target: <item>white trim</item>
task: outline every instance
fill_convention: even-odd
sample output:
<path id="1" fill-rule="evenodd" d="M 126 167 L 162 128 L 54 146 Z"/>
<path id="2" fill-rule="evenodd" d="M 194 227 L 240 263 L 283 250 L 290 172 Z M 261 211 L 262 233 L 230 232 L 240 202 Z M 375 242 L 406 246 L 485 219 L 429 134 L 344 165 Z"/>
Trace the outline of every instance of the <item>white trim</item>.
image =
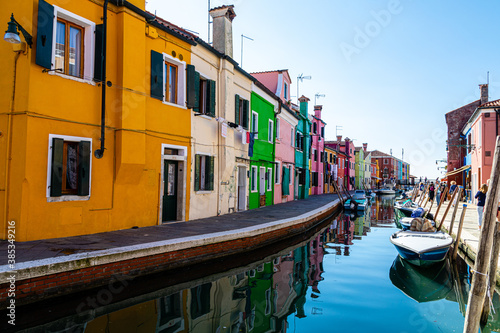
<path id="1" fill-rule="evenodd" d="M 51 58 L 51 69 L 55 69 L 55 57 L 57 30 L 57 19 L 58 17 L 78 25 L 84 28 L 84 33 L 83 40 L 84 48 L 82 56 L 83 60 L 83 67 L 82 78 L 79 78 L 55 71 L 50 71 L 49 74 L 58 76 L 76 81 L 96 85 L 93 81 L 94 74 L 95 34 L 95 23 L 91 21 L 55 5 L 53 5 L 54 10 L 53 29 L 52 51 Z"/>
<path id="2" fill-rule="evenodd" d="M 186 101 L 186 62 L 175 58 L 169 55 L 170 54 L 163 53 L 163 88 L 163 103 L 168 105 L 180 107 L 187 110 Z M 178 103 L 172 103 L 165 100 L 166 94 L 166 79 L 165 62 L 171 63 L 178 66 L 177 77 L 177 99 Z"/>
<path id="3" fill-rule="evenodd" d="M 275 167 L 275 171 L 274 180 L 275 185 L 277 185 L 281 184 L 281 173 L 282 175 L 281 168 L 281 161 L 276 161 Z M 276 181 L 277 178 L 277 183 Z"/>
<path id="4" fill-rule="evenodd" d="M 278 117 L 276 117 L 276 141 L 280 141 L 281 140 L 280 136 L 281 124 L 281 119 Z"/>
<path id="5" fill-rule="evenodd" d="M 46 190 L 46 194 L 47 202 L 79 201 L 85 201 L 90 199 L 91 188 L 92 178 L 92 138 L 61 135 L 53 134 L 49 134 L 48 144 L 47 167 Z M 80 142 L 85 141 L 90 142 L 90 146 L 89 173 L 90 176 L 89 181 L 89 196 L 68 195 L 64 195 L 57 197 L 51 197 L 50 194 L 51 177 L 52 163 L 52 144 L 53 138 L 57 138 L 62 139 L 69 142 Z"/>
<path id="6" fill-rule="evenodd" d="M 250 192 L 254 193 L 257 192 L 258 192 L 258 178 L 257 166 L 253 165 L 254 166 L 251 166 L 250 185 Z M 253 185 L 255 181 L 255 189 Z M 255 174 L 254 172 L 255 169 Z"/>
<path id="7" fill-rule="evenodd" d="M 259 131 L 258 116 L 259 116 L 257 112 L 252 110 L 251 125 L 251 130 L 254 134 L 254 140 L 258 139 L 258 129 Z M 254 123 L 253 119 L 254 113 L 256 117 L 255 125 L 254 127 Z M 255 127 L 257 128 L 254 128 Z"/>
<path id="8" fill-rule="evenodd" d="M 177 221 L 185 221 L 186 217 L 186 203 L 187 199 L 186 190 L 187 192 L 186 184 L 187 180 L 190 176 L 187 170 L 187 147 L 178 145 L 165 144 L 161 143 L 161 150 L 160 154 L 161 158 L 160 175 L 160 181 L 158 213 L 158 224 L 161 225 L 163 224 L 162 218 L 163 202 L 162 198 L 164 191 L 164 160 L 171 160 L 178 161 L 180 165 L 182 162 L 183 177 L 182 179 L 178 178 L 178 181 L 182 181 L 182 193 L 177 192 L 179 196 L 182 196 L 181 203 L 181 218 Z M 178 150 L 183 153 L 179 155 L 168 155 L 164 154 L 165 148 Z"/>
<path id="9" fill-rule="evenodd" d="M 272 186 L 274 183 L 273 173 L 273 169 L 268 167 L 267 170 L 267 182 L 266 191 L 272 191 Z"/>
<path id="10" fill-rule="evenodd" d="M 274 121 L 270 119 L 269 118 L 268 125 L 268 141 L 269 143 L 273 143 L 274 141 L 274 136 L 273 132 L 274 128 Z"/>

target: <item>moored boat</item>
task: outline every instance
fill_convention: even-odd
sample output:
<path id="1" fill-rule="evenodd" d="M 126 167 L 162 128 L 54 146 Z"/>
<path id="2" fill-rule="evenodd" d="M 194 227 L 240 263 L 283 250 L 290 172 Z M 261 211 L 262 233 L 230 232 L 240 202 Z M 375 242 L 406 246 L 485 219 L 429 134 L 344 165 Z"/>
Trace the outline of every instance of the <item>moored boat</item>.
<path id="1" fill-rule="evenodd" d="M 445 257 L 450 247 L 453 242 L 453 238 L 449 235 L 441 231 L 435 232 L 405 231 L 403 230 L 395 233 L 390 237 L 390 241 L 396 248 L 399 254 L 402 258 L 415 265 L 420 266 L 427 265 L 442 261 Z"/>

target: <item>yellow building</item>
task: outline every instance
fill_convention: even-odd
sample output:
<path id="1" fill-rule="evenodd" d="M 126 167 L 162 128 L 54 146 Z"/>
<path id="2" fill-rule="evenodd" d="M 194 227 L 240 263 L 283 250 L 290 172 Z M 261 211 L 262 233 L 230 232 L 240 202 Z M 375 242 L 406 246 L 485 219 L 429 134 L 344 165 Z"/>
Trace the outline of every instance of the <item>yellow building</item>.
<path id="1" fill-rule="evenodd" d="M 1 238 L 6 239 L 8 226 L 15 223 L 15 241 L 24 241 L 87 234 L 160 224 L 166 221 L 189 219 L 189 196 L 191 148 L 191 111 L 187 106 L 189 79 L 185 68 L 191 63 L 191 46 L 196 44 L 192 36 L 172 25 L 159 23 L 151 14 L 145 12 L 145 0 L 110 1 L 105 11 L 103 0 L 30 0 L 4 2 L 0 11 L 5 21 L 11 15 L 33 38 L 32 45 L 25 45 L 30 38 L 21 34 L 21 44 L 15 45 L 2 41 L 0 45 L 3 73 L 0 77 L 0 151 L 3 161 L 0 165 Z"/>

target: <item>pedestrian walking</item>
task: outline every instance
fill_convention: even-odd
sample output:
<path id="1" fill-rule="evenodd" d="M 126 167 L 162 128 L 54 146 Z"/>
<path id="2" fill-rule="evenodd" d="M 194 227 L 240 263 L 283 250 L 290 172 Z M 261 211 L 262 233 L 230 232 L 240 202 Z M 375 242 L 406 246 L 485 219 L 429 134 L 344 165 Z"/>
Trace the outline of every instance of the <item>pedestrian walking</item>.
<path id="1" fill-rule="evenodd" d="M 451 181 L 450 184 L 450 189 L 448 195 L 448 200 L 451 200 L 451 196 L 452 196 L 457 187 L 456 181 Z"/>
<path id="2" fill-rule="evenodd" d="M 486 184 L 482 184 L 479 191 L 476 193 L 475 198 L 477 201 L 478 222 L 478 229 L 481 229 L 483 215 L 485 202 L 486 197 L 486 193 L 488 189 L 488 187 Z"/>
<path id="3" fill-rule="evenodd" d="M 435 189 L 434 182 L 431 182 L 430 186 L 429 187 L 429 201 L 433 201 L 434 199 L 435 193 Z"/>

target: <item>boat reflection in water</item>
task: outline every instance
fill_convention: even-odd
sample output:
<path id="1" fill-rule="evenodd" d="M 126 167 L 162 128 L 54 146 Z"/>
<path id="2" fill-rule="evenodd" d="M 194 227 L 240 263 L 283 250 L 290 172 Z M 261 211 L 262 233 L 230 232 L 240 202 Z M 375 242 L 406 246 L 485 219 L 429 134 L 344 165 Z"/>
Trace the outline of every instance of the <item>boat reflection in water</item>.
<path id="1" fill-rule="evenodd" d="M 453 288 L 453 279 L 448 260 L 443 261 L 439 263 L 425 267 L 419 267 L 408 263 L 399 256 L 397 256 L 393 263 L 389 274 L 391 282 L 405 294 L 419 303 L 433 301 L 441 299 L 449 299 L 451 294 L 456 302 L 455 294 Z"/>

